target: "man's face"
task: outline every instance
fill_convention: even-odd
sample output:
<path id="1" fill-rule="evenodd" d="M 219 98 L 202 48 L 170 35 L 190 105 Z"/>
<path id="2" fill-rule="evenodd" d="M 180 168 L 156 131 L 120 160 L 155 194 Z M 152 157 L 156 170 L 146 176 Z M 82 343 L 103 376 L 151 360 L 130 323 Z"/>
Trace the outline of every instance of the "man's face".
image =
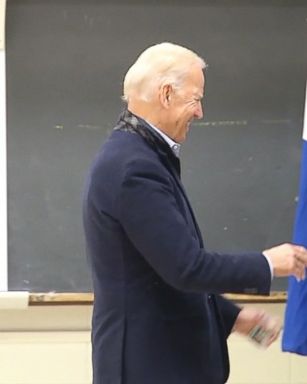
<path id="1" fill-rule="evenodd" d="M 191 68 L 190 73 L 179 90 L 174 89 L 169 97 L 171 97 L 167 130 L 170 137 L 176 142 L 181 143 L 186 139 L 187 132 L 189 131 L 190 125 L 194 119 L 201 119 L 203 116 L 203 111 L 201 103 L 204 90 L 204 75 L 201 67 L 196 65 Z"/>

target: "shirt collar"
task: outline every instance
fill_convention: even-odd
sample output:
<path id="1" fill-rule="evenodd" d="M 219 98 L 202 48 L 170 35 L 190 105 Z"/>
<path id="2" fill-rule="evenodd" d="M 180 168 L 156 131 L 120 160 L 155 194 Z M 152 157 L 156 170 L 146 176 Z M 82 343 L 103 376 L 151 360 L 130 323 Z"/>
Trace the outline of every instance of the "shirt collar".
<path id="1" fill-rule="evenodd" d="M 150 125 L 150 127 L 154 129 L 167 143 L 177 158 L 178 157 L 179 157 L 181 145 L 174 141 L 172 139 L 159 129 L 147 121 L 145 122 Z"/>

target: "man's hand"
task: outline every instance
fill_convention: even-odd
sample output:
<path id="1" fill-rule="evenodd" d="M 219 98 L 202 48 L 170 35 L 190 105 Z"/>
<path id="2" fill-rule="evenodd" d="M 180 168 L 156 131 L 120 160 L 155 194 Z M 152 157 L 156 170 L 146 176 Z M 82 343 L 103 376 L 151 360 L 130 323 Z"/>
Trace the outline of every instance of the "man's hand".
<path id="1" fill-rule="evenodd" d="M 304 247 L 291 244 L 283 244 L 264 251 L 263 250 L 263 254 L 271 261 L 273 268 L 273 272 L 274 276 L 279 277 L 293 275 L 299 280 L 305 279 L 305 269 L 307 265 L 307 251 Z"/>
<path id="2" fill-rule="evenodd" d="M 266 338 L 264 346 L 267 347 L 278 338 L 281 329 L 281 325 L 278 319 L 267 314 L 263 310 L 255 309 L 257 308 L 244 307 L 240 312 L 233 327 L 233 331 L 239 333 L 243 335 L 248 336 L 255 326 L 260 326 L 262 330 L 268 332 L 269 337 Z"/>

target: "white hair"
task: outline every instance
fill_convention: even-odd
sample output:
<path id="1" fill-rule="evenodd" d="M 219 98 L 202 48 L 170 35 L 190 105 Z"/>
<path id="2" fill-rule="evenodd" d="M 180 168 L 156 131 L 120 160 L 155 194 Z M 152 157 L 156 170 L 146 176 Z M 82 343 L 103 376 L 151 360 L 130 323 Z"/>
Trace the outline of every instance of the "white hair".
<path id="1" fill-rule="evenodd" d="M 175 88 L 179 88 L 189 71 L 191 66 L 197 64 L 203 69 L 207 67 L 204 60 L 192 51 L 184 47 L 174 44 L 168 42 L 164 42 L 147 48 L 137 59 L 135 63 L 130 67 L 125 76 L 123 87 L 123 98 L 127 103 L 132 96 L 138 99 L 146 101 L 150 101 L 156 91 L 164 84 L 171 85 Z"/>

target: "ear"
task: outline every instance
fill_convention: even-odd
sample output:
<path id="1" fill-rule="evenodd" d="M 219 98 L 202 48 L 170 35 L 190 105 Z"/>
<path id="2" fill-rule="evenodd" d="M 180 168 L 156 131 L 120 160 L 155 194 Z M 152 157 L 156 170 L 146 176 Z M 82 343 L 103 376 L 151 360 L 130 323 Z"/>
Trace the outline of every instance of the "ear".
<path id="1" fill-rule="evenodd" d="M 164 108 L 169 109 L 172 95 L 173 93 L 173 89 L 171 85 L 169 84 L 165 84 L 161 86 L 159 96 L 160 102 L 163 106 Z"/>

